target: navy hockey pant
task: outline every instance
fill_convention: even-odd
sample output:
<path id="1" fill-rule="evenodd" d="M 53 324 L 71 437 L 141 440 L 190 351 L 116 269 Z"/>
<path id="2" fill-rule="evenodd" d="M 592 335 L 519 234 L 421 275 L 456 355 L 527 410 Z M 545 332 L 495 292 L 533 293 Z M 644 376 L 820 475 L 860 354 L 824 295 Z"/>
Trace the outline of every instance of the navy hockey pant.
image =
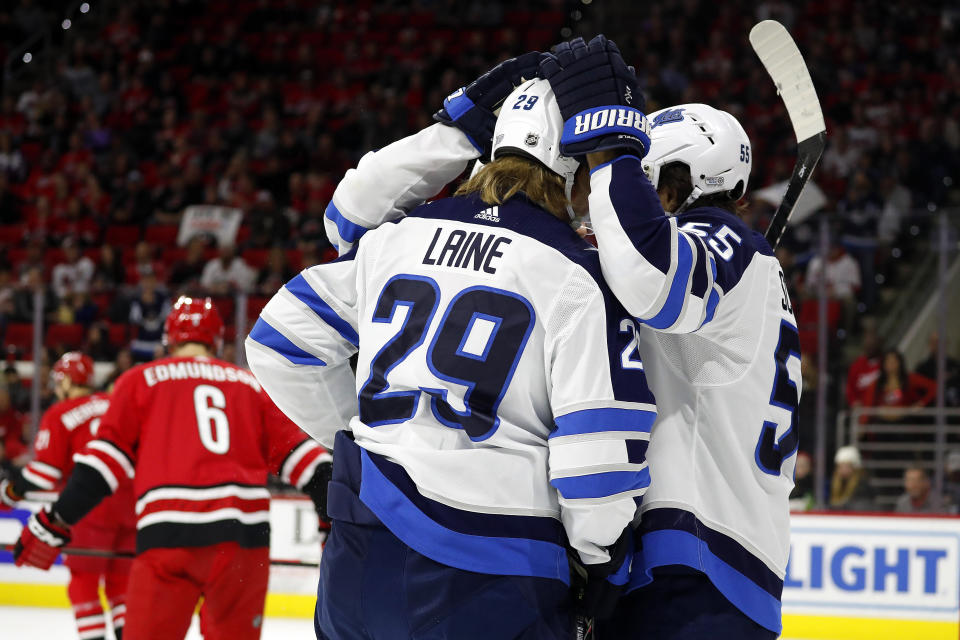
<path id="1" fill-rule="evenodd" d="M 385 527 L 360 525 L 335 520 L 323 553 L 315 619 L 317 638 L 324 640 L 430 640 L 567 639 L 571 637 L 570 615 L 566 608 L 568 587 L 560 581 L 540 578 L 478 574 L 439 564 L 408 547 Z"/>
<path id="2" fill-rule="evenodd" d="M 654 571 L 654 580 L 650 585 L 634 590 L 621 599 L 612 618 L 599 624 L 597 636 L 599 640 L 774 640 L 779 635 L 754 622 L 726 599 L 703 573 L 682 567 L 665 567 Z"/>
<path id="3" fill-rule="evenodd" d="M 572 633 L 569 587 L 556 579 L 479 574 L 438 563 L 410 548 L 383 525 L 358 497 L 360 481 L 360 448 L 342 432 L 336 437 L 336 456 L 327 509 L 334 521 L 322 555 L 315 621 L 316 636 L 322 640 L 569 640 Z"/>

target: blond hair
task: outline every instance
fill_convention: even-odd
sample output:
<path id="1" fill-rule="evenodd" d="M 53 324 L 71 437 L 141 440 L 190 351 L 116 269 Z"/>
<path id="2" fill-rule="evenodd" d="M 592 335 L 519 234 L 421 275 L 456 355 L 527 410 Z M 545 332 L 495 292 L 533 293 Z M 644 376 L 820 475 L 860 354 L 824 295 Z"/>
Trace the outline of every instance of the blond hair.
<path id="1" fill-rule="evenodd" d="M 565 182 L 563 178 L 532 159 L 512 155 L 498 158 L 486 165 L 475 175 L 460 185 L 454 195 L 459 196 L 477 193 L 484 202 L 491 205 L 500 205 L 521 191 L 533 202 L 562 220 L 567 219 L 566 209 L 568 202 L 565 192 Z"/>

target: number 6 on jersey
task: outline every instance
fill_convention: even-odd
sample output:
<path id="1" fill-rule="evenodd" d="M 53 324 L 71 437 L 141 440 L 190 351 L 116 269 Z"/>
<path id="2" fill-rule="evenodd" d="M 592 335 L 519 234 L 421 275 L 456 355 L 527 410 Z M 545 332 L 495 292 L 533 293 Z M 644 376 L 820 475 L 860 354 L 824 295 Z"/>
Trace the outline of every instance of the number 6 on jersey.
<path id="1" fill-rule="evenodd" d="M 226 406 L 225 394 L 217 387 L 201 384 L 195 388 L 193 396 L 200 440 L 204 447 L 213 453 L 221 455 L 228 452 L 230 445 L 229 423 L 226 415 L 223 410 Z"/>

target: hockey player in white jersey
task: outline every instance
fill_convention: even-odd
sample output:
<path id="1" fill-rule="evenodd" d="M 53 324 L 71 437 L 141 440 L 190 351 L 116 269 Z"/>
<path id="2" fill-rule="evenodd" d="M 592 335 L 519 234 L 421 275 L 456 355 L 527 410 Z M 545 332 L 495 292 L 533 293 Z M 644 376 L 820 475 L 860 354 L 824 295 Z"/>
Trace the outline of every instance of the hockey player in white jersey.
<path id="1" fill-rule="evenodd" d="M 789 502 L 798 437 L 796 413 L 800 390 L 799 336 L 780 267 L 768 243 L 735 215 L 736 203 L 746 190 L 751 166 L 750 142 L 740 124 L 729 114 L 701 104 L 685 104 L 652 114 L 649 150 L 627 143 L 618 151 L 594 151 L 590 145 L 621 136 L 617 123 L 603 115 L 631 103 L 637 83 L 612 44 L 593 40 L 589 46 L 576 41 L 558 47 L 556 60 L 542 62 L 541 73 L 556 89 L 593 66 L 608 64 L 611 72 L 572 99 L 557 89 L 558 102 L 566 122 L 561 151 L 573 155 L 585 152 L 591 172 L 590 214 L 605 278 L 626 309 L 640 322 L 639 345 L 660 412 L 652 433 L 648 457 L 652 484 L 643 501 L 629 595 L 623 599 L 613 622 L 601 627 L 601 637 L 697 640 L 775 638 L 781 630 L 780 599 L 789 551 Z"/>
<path id="2" fill-rule="evenodd" d="M 337 262 L 309 268 L 291 281 L 268 303 L 246 342 L 250 366 L 281 410 L 323 443 L 334 444 L 335 466 L 327 506 L 334 523 L 321 566 L 316 623 L 319 638 L 568 638 L 571 631 L 568 547 L 598 582 L 625 583 L 631 520 L 649 481 L 644 460 L 648 431 L 657 414 L 636 349 L 634 323 L 603 284 L 598 256 L 569 228 L 568 205 L 579 163 L 557 153 L 562 120 L 547 82 L 524 82 L 506 100 L 494 133 L 472 125 L 464 114 L 482 104 L 476 83 L 444 103 L 448 124 L 428 136 L 461 136 L 477 156 L 489 147 L 493 160 L 455 196 L 413 209 L 399 222 L 368 231 L 338 209 L 330 218 L 344 242 L 354 244 Z M 419 180 L 391 182 L 398 190 L 372 189 L 371 197 L 413 202 Z M 356 379 L 346 360 L 358 352 Z M 469 97 L 470 105 L 456 105 L 459 96 Z"/>

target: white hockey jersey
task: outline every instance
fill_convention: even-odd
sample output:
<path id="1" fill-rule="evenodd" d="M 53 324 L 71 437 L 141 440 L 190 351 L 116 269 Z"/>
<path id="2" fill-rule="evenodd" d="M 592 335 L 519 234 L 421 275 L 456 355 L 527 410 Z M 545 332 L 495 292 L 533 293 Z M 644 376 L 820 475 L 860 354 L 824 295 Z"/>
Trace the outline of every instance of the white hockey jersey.
<path id="1" fill-rule="evenodd" d="M 270 300 L 247 340 L 247 361 L 276 404 L 306 431 L 328 446 L 339 429 L 349 428 L 361 450 L 359 499 L 398 537 L 415 550 L 443 564 L 481 573 L 538 576 L 568 581 L 567 543 L 590 565 L 609 561 L 608 549 L 629 525 L 649 481 L 644 452 L 656 411 L 636 349 L 636 326 L 602 282 L 598 254 L 565 224 L 519 196 L 493 208 L 474 197 L 449 198 L 419 207 L 397 223 L 350 235 L 356 245 L 336 262 L 305 269 Z M 356 379 L 346 361 L 358 352 Z"/>
<path id="2" fill-rule="evenodd" d="M 704 572 L 730 601 L 759 624 L 778 633 L 781 628 L 780 599 L 789 552 L 788 496 L 791 491 L 798 437 L 796 412 L 801 388 L 799 335 L 780 267 L 766 241 L 735 216 L 718 208 L 699 208 L 671 218 L 666 215 L 636 156 L 623 156 L 592 170 L 590 209 L 605 279 L 625 307 L 644 326 L 639 333 L 640 350 L 659 409 L 648 453 L 652 484 L 644 499 L 638 533 L 643 542 L 631 570 L 631 587 L 649 583 L 652 568 L 683 564 Z"/>

